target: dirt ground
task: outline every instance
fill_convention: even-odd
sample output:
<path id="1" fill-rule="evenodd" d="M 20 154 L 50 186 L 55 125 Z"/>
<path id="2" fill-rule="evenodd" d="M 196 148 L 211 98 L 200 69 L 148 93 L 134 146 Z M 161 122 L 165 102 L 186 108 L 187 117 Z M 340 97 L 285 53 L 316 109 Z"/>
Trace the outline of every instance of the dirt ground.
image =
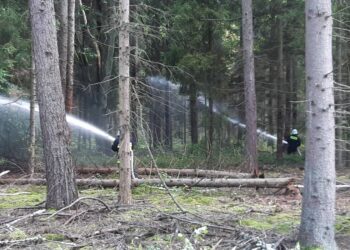
<path id="1" fill-rule="evenodd" d="M 151 249 L 251 249 L 294 249 L 297 243 L 297 233 L 300 219 L 301 203 L 301 196 L 293 193 L 284 194 L 284 190 L 272 189 L 232 188 L 171 188 L 171 193 L 180 206 L 176 205 L 164 188 L 152 186 L 140 186 L 133 190 L 134 205 L 121 207 L 117 203 L 117 189 L 91 188 L 80 189 L 80 201 L 75 209 L 67 209 L 60 211 L 44 210 L 45 187 L 28 185 L 20 186 L 14 184 L 0 187 L 0 248 L 7 249 Z M 349 249 L 350 243 L 350 191 L 337 192 L 337 207 L 336 238 L 340 249 Z M 297 177 L 298 181 L 302 179 L 303 171 L 296 168 L 265 171 L 267 177 Z M 338 181 L 342 183 L 350 183 L 350 170 L 338 170 Z M 96 175 L 87 178 L 104 178 Z M 37 211 L 42 212 L 30 217 Z M 15 177 L 10 175 L 5 178 Z"/>

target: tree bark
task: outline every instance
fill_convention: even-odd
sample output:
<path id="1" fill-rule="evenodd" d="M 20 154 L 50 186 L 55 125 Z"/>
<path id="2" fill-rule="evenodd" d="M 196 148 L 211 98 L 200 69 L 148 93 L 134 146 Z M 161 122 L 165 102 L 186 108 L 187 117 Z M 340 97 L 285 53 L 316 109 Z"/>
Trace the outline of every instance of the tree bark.
<path id="1" fill-rule="evenodd" d="M 242 0 L 242 7 L 243 41 L 244 74 L 245 98 L 246 141 L 246 160 L 248 168 L 256 177 L 259 173 L 257 158 L 257 123 L 256 101 L 255 82 L 255 72 L 253 46 L 253 29 L 252 0 Z"/>
<path id="2" fill-rule="evenodd" d="M 169 85 L 169 81 L 167 81 L 167 84 L 165 94 L 164 121 L 165 125 L 164 134 L 164 144 L 167 149 L 170 150 L 172 149 L 172 130 L 171 111 L 171 106 L 170 106 L 172 102 L 171 101 L 171 91 Z"/>
<path id="3" fill-rule="evenodd" d="M 73 108 L 73 100 L 74 72 L 74 63 L 75 45 L 74 47 L 75 41 L 75 0 L 69 0 L 68 7 L 68 32 L 67 43 L 68 47 L 67 52 L 67 66 L 66 87 L 65 92 L 66 90 L 65 106 L 66 112 L 71 113 Z"/>
<path id="4" fill-rule="evenodd" d="M 291 178 L 278 178 L 256 179 L 257 178 L 249 179 L 203 179 L 196 178 L 192 179 L 166 179 L 165 182 L 167 186 L 171 187 L 175 186 L 196 187 L 234 187 L 259 188 L 282 188 L 292 184 L 294 180 Z M 120 188 L 121 182 L 117 180 L 113 180 L 109 179 L 108 180 L 84 179 L 77 179 L 76 181 L 78 186 L 86 186 L 93 187 L 91 186 L 103 187 L 107 188 L 108 187 L 113 188 L 119 186 L 119 193 L 121 192 Z M 10 184 L 23 185 L 29 184 L 38 185 L 45 185 L 45 179 L 0 179 L 0 185 L 6 185 Z M 161 185 L 162 181 L 159 179 L 135 179 L 131 182 L 133 186 L 136 186 L 144 184 L 151 185 Z"/>
<path id="5" fill-rule="evenodd" d="M 333 80 L 332 51 L 332 7 L 331 0 L 307 0 L 305 4 L 306 36 L 306 54 L 305 61 L 306 65 L 307 101 L 307 120 L 306 153 L 304 187 L 304 193 L 302 207 L 301 222 L 299 236 L 301 247 L 312 247 L 331 250 L 337 249 L 334 237 L 335 211 L 335 193 L 336 189 L 335 168 L 335 134 Z"/>
<path id="6" fill-rule="evenodd" d="M 213 109 L 214 107 L 214 103 L 213 99 L 209 93 L 208 102 L 208 138 L 207 143 L 208 143 L 207 147 L 208 145 L 207 151 L 208 149 L 208 157 L 209 159 L 212 155 L 212 150 L 214 134 L 214 113 Z"/>
<path id="7" fill-rule="evenodd" d="M 197 92 L 194 84 L 193 82 L 190 86 L 190 96 L 189 100 L 190 112 L 190 125 L 191 131 L 190 129 L 191 136 L 191 140 L 192 144 L 197 144 L 198 142 L 198 122 L 197 103 Z"/>
<path id="8" fill-rule="evenodd" d="M 120 5 L 120 20 L 119 43 L 119 117 L 121 132 L 119 155 L 121 161 L 120 170 L 120 184 L 119 186 L 120 190 L 118 200 L 120 204 L 132 204 L 131 183 L 131 170 L 130 161 L 131 157 L 130 136 L 130 72 L 130 57 L 129 34 L 129 0 L 121 0 Z"/>
<path id="9" fill-rule="evenodd" d="M 58 23 L 57 38 L 58 47 L 59 55 L 59 60 L 61 80 L 63 94 L 66 94 L 67 81 L 66 77 L 67 75 L 67 71 L 68 49 L 68 31 L 69 27 L 68 20 L 68 0 L 61 0 L 59 1 L 55 1 L 55 10 L 57 18 Z"/>
<path id="10" fill-rule="evenodd" d="M 41 129 L 43 137 L 44 154 L 47 185 L 47 192 L 46 207 L 58 209 L 68 205 L 78 197 L 78 194 L 74 179 L 73 162 L 69 146 L 69 129 L 66 120 L 64 105 L 64 97 L 62 92 L 59 65 L 59 61 L 55 23 L 53 0 L 29 0 L 32 31 L 32 41 L 34 53 L 35 70 L 37 81 L 37 91 L 40 114 Z"/>
<path id="11" fill-rule="evenodd" d="M 162 104 L 161 100 L 159 97 L 161 93 L 161 91 L 155 88 L 152 91 L 153 100 L 152 103 L 152 108 L 150 111 L 151 130 L 152 136 L 151 134 L 152 140 L 152 144 L 153 148 L 155 148 L 159 147 L 162 143 L 162 132 L 161 134 L 162 128 L 162 109 L 161 111 Z"/>
<path id="12" fill-rule="evenodd" d="M 285 95 L 285 114 L 286 112 L 285 119 L 285 130 L 284 134 L 289 133 L 294 126 L 292 126 L 292 104 L 291 99 L 292 101 L 293 86 L 293 82 L 294 80 L 293 75 L 294 73 L 293 56 L 292 54 L 288 54 L 288 56 L 286 68 L 286 88 L 287 92 Z"/>
<path id="13" fill-rule="evenodd" d="M 337 138 L 336 147 L 336 167 L 342 168 L 346 166 L 345 152 L 346 150 L 346 140 L 344 137 L 345 133 L 343 127 L 346 127 L 347 125 L 346 119 L 344 115 L 345 108 L 342 104 L 344 103 L 344 95 L 342 89 L 337 93 L 335 101 L 337 103 L 336 118 L 336 123 L 337 127 L 336 132 L 336 140 Z M 340 84 L 344 84 L 343 80 L 343 65 L 344 61 L 343 58 L 343 54 L 346 50 L 343 50 L 343 39 L 344 34 L 343 29 L 344 29 L 343 24 L 344 21 L 342 12 L 338 12 L 340 22 L 338 23 L 339 28 L 338 32 L 339 34 L 336 40 L 337 67 L 336 76 L 336 81 Z M 338 3 L 340 8 L 344 8 L 341 1 Z"/>
<path id="14" fill-rule="evenodd" d="M 276 95 L 277 101 L 277 147 L 276 156 L 277 160 L 282 160 L 283 154 L 284 149 L 283 144 L 285 125 L 285 82 L 284 72 L 283 45 L 283 26 L 281 18 L 282 18 L 280 14 L 277 19 L 278 35 L 278 72 L 277 91 Z"/>
<path id="15" fill-rule="evenodd" d="M 217 177 L 236 178 L 252 178 L 253 176 L 252 174 L 244 173 L 238 173 L 227 171 L 206 170 L 202 169 L 170 169 L 159 169 L 160 172 L 163 173 L 174 176 L 185 176 L 208 177 L 214 177 L 219 178 Z M 115 173 L 119 170 L 114 167 L 102 167 L 98 168 L 77 168 L 75 172 L 82 174 L 110 174 Z M 140 175 L 157 175 L 157 170 L 150 168 L 138 168 L 136 172 Z"/>
<path id="16" fill-rule="evenodd" d="M 29 156 L 29 161 L 28 174 L 33 175 L 35 170 L 35 147 L 36 137 L 35 128 L 36 130 L 35 123 L 35 111 L 36 91 L 36 85 L 35 68 L 35 64 L 33 55 L 32 55 L 32 59 L 31 78 L 31 83 L 30 104 L 30 119 L 29 124 L 30 122 L 30 135 Z M 32 53 L 34 55 L 33 51 L 32 49 Z"/>

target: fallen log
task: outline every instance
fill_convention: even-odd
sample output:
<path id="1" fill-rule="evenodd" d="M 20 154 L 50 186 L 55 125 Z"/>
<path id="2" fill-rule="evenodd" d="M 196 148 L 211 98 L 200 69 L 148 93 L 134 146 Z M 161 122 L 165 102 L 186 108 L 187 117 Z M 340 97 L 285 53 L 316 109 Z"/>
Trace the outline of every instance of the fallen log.
<path id="1" fill-rule="evenodd" d="M 76 168 L 75 171 L 80 174 L 111 174 L 119 172 L 117 167 L 104 167 L 98 168 L 100 167 L 96 167 L 92 168 L 91 167 L 87 168 Z"/>
<path id="2" fill-rule="evenodd" d="M 221 178 L 219 177 L 228 178 L 234 178 L 238 179 L 245 178 L 253 178 L 252 174 L 246 173 L 238 173 L 227 171 L 208 170 L 198 169 L 159 169 L 160 172 L 163 173 L 173 176 L 194 176 L 198 177 L 217 178 Z M 157 172 L 155 168 L 139 168 L 137 171 L 138 174 L 143 175 L 148 175 L 157 174 Z"/>
<path id="3" fill-rule="evenodd" d="M 246 173 L 237 173 L 229 171 L 206 170 L 200 169 L 159 169 L 160 172 L 172 176 L 194 176 L 198 177 L 217 178 L 223 177 L 224 178 L 234 178 L 238 179 L 243 178 L 253 178 L 252 174 Z M 82 174 L 110 174 L 118 172 L 116 167 L 104 167 L 102 168 L 77 168 L 75 172 Z M 157 173 L 156 168 L 137 168 L 137 174 L 142 175 L 156 175 Z"/>
<path id="4" fill-rule="evenodd" d="M 236 187 L 271 188 L 279 188 L 286 187 L 294 182 L 293 178 L 277 178 L 255 179 L 204 179 L 194 178 L 192 179 L 166 179 L 165 182 L 169 187 L 177 186 L 198 187 Z M 77 185 L 82 186 L 114 187 L 116 187 L 120 184 L 118 180 L 104 179 L 106 180 L 90 179 L 77 179 L 76 181 Z M 23 185 L 29 184 L 38 185 L 45 185 L 46 182 L 45 179 L 0 179 L 0 185 L 10 184 Z M 132 186 L 137 186 L 142 184 L 155 185 L 161 185 L 162 183 L 160 179 L 136 179 L 132 180 Z"/>
<path id="5" fill-rule="evenodd" d="M 350 190 L 350 185 L 336 185 L 336 190 L 337 192 L 346 191 Z M 302 185 L 294 185 L 301 191 L 299 192 L 303 193 L 304 186 Z"/>

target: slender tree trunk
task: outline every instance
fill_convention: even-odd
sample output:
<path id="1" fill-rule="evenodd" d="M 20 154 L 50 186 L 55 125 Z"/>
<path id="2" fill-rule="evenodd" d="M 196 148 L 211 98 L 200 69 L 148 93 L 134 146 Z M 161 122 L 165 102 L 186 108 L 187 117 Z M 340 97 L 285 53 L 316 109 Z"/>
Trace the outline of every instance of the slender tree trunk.
<path id="1" fill-rule="evenodd" d="M 285 95 L 285 108 L 286 106 L 285 113 L 286 113 L 285 118 L 285 134 L 290 132 L 293 127 L 291 127 L 292 125 L 292 105 L 291 98 L 293 90 L 293 81 L 294 81 L 293 77 L 294 71 L 293 73 L 294 68 L 293 61 L 293 55 L 289 54 L 288 56 L 286 70 L 286 88 L 287 92 Z"/>
<path id="2" fill-rule="evenodd" d="M 75 183 L 72 157 L 69 147 L 69 129 L 66 120 L 64 105 L 64 98 L 61 86 L 61 81 L 59 67 L 59 61 L 55 23 L 53 0 L 29 0 L 30 8 L 33 45 L 36 77 L 37 81 L 37 88 L 38 100 L 40 111 L 40 120 L 43 137 L 44 154 L 46 171 L 47 189 L 46 207 L 58 209 L 68 205 L 74 201 L 78 196 L 77 188 Z"/>
<path id="3" fill-rule="evenodd" d="M 285 83 L 284 70 L 283 47 L 283 26 L 281 16 L 279 16 L 277 21 L 278 33 L 278 42 L 279 40 L 278 49 L 278 72 L 277 91 L 276 95 L 277 101 L 277 149 L 276 156 L 277 160 L 282 160 L 283 156 L 283 151 L 284 149 L 283 144 L 285 125 Z"/>
<path id="4" fill-rule="evenodd" d="M 68 0 L 61 0 L 59 1 L 55 1 L 55 10 L 57 18 L 58 23 L 57 38 L 58 48 L 59 54 L 61 82 L 62 86 L 63 94 L 66 94 L 67 80 L 66 78 L 67 74 L 67 63 L 68 57 L 67 59 L 68 51 L 68 31 L 69 27 L 68 20 Z"/>
<path id="5" fill-rule="evenodd" d="M 256 124 L 257 120 L 256 103 L 255 80 L 255 72 L 253 46 L 253 35 L 252 0 L 242 0 L 243 44 L 244 72 L 245 100 L 246 134 L 247 132 L 246 141 L 246 156 L 247 166 L 250 171 L 256 176 L 258 176 L 259 168 L 258 170 L 257 155 L 257 126 Z"/>
<path id="6" fill-rule="evenodd" d="M 213 99 L 209 93 L 208 101 L 209 117 L 208 136 L 208 157 L 212 156 L 211 155 L 212 148 L 213 144 L 214 130 L 214 120 L 213 103 Z"/>
<path id="7" fill-rule="evenodd" d="M 186 145 L 187 143 L 187 104 L 186 106 L 187 102 L 184 98 L 183 103 L 184 110 L 183 113 L 183 144 Z"/>
<path id="8" fill-rule="evenodd" d="M 304 186 L 300 231 L 299 236 L 301 247 L 312 247 L 329 250 L 337 249 L 334 237 L 336 184 L 335 173 L 335 134 L 333 80 L 332 51 L 332 7 L 331 0 L 306 0 L 305 6 L 306 20 L 306 67 L 307 99 L 307 123 L 306 154 Z"/>
<path id="9" fill-rule="evenodd" d="M 269 82 L 271 85 L 268 95 L 268 123 L 269 127 L 268 131 L 272 134 L 276 134 L 276 112 L 277 108 L 276 101 L 277 95 L 276 97 L 277 87 L 276 78 L 277 72 L 276 68 L 277 62 L 277 58 L 276 60 L 277 55 L 275 47 L 277 47 L 276 38 L 277 25 L 276 18 L 276 11 L 275 9 L 277 5 L 274 1 L 270 3 L 270 14 L 271 18 L 270 31 L 270 35 L 269 42 L 272 49 L 270 50 L 269 55 Z M 275 143 L 272 140 L 268 142 L 274 149 Z"/>
<path id="10" fill-rule="evenodd" d="M 36 91 L 36 85 L 35 68 L 35 64 L 33 54 L 34 54 L 32 49 L 32 59 L 31 80 L 31 85 L 30 106 L 30 136 L 29 157 L 29 164 L 28 173 L 32 176 L 33 176 L 35 169 L 35 141 L 36 143 L 35 137 L 36 139 L 35 131 L 36 127 L 35 126 L 35 111 Z"/>
<path id="11" fill-rule="evenodd" d="M 297 76 L 298 64 L 297 60 L 293 56 L 291 63 L 294 65 L 293 68 L 292 76 L 291 77 L 293 78 L 292 83 L 292 99 L 294 102 L 292 103 L 291 120 L 292 128 L 297 127 L 298 123 L 298 109 L 297 111 L 298 105 L 297 103 L 298 99 L 298 88 L 299 88 Z"/>
<path id="12" fill-rule="evenodd" d="M 196 88 L 193 83 L 192 85 L 191 83 L 190 90 L 190 98 L 189 102 L 190 108 L 190 125 L 191 131 L 190 129 L 191 136 L 191 140 L 192 144 L 197 144 L 198 142 L 198 122 L 197 103 L 197 93 Z"/>
<path id="13" fill-rule="evenodd" d="M 74 45 L 75 39 L 75 0 L 69 0 L 68 7 L 68 39 L 67 37 L 68 42 L 67 57 L 67 75 L 66 79 L 67 79 L 66 87 L 65 92 L 66 90 L 66 95 L 65 104 L 66 112 L 71 113 L 73 108 L 73 97 L 74 75 L 74 57 L 75 49 Z"/>
<path id="14" fill-rule="evenodd" d="M 164 143 L 167 149 L 170 150 L 172 149 L 172 132 L 171 113 L 171 99 L 170 101 L 171 96 L 169 84 L 169 80 L 167 83 L 165 94 L 165 101 L 164 120 L 165 125 L 164 134 L 164 139 L 165 139 Z"/>
<path id="15" fill-rule="evenodd" d="M 161 134 L 162 128 L 162 119 L 161 103 L 161 99 L 159 98 L 160 94 L 160 90 L 154 89 L 152 91 L 153 98 L 152 105 L 153 105 L 151 110 L 150 111 L 151 124 L 152 142 L 153 148 L 156 148 L 160 146 L 162 141 L 162 132 Z"/>
<path id="16" fill-rule="evenodd" d="M 336 124 L 338 127 L 336 130 L 336 137 L 337 141 L 336 146 L 336 166 L 341 168 L 345 166 L 345 159 L 344 154 L 346 146 L 343 127 L 347 126 L 344 114 L 345 109 L 342 104 L 344 101 L 344 95 L 342 91 L 338 91 L 336 94 L 335 100 L 337 103 L 338 108 L 336 111 Z M 342 24 L 344 21 L 342 14 L 340 10 L 339 17 L 339 34 L 336 40 L 337 65 L 336 78 L 337 82 L 344 85 L 343 78 L 343 53 L 344 53 L 343 46 L 343 26 Z M 338 3 L 342 8 L 342 0 Z"/>
<path id="17" fill-rule="evenodd" d="M 119 152 L 121 163 L 119 191 L 119 203 L 124 204 L 132 204 L 131 183 L 131 172 L 130 159 L 131 155 L 130 138 L 130 71 L 130 56 L 129 33 L 129 0 L 121 0 L 120 5 L 120 20 L 119 43 L 119 117 L 121 132 L 121 139 Z"/>

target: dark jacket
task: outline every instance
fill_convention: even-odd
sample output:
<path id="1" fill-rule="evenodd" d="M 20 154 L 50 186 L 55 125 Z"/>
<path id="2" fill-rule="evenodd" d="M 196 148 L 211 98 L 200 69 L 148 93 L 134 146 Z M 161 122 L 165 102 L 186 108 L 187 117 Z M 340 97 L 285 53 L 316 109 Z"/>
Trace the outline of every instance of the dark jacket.
<path id="1" fill-rule="evenodd" d="M 117 136 L 112 145 L 111 148 L 113 151 L 118 153 L 119 149 L 119 142 L 120 136 Z"/>
<path id="2" fill-rule="evenodd" d="M 299 135 L 290 135 L 287 139 L 288 144 L 287 153 L 289 154 L 297 152 L 297 148 L 301 145 L 301 141 L 299 137 L 297 136 Z"/>
<path id="3" fill-rule="evenodd" d="M 117 136 L 112 145 L 111 148 L 113 151 L 118 153 L 119 149 L 120 136 Z M 133 150 L 136 143 L 135 137 L 133 136 L 131 136 L 132 150 Z"/>

